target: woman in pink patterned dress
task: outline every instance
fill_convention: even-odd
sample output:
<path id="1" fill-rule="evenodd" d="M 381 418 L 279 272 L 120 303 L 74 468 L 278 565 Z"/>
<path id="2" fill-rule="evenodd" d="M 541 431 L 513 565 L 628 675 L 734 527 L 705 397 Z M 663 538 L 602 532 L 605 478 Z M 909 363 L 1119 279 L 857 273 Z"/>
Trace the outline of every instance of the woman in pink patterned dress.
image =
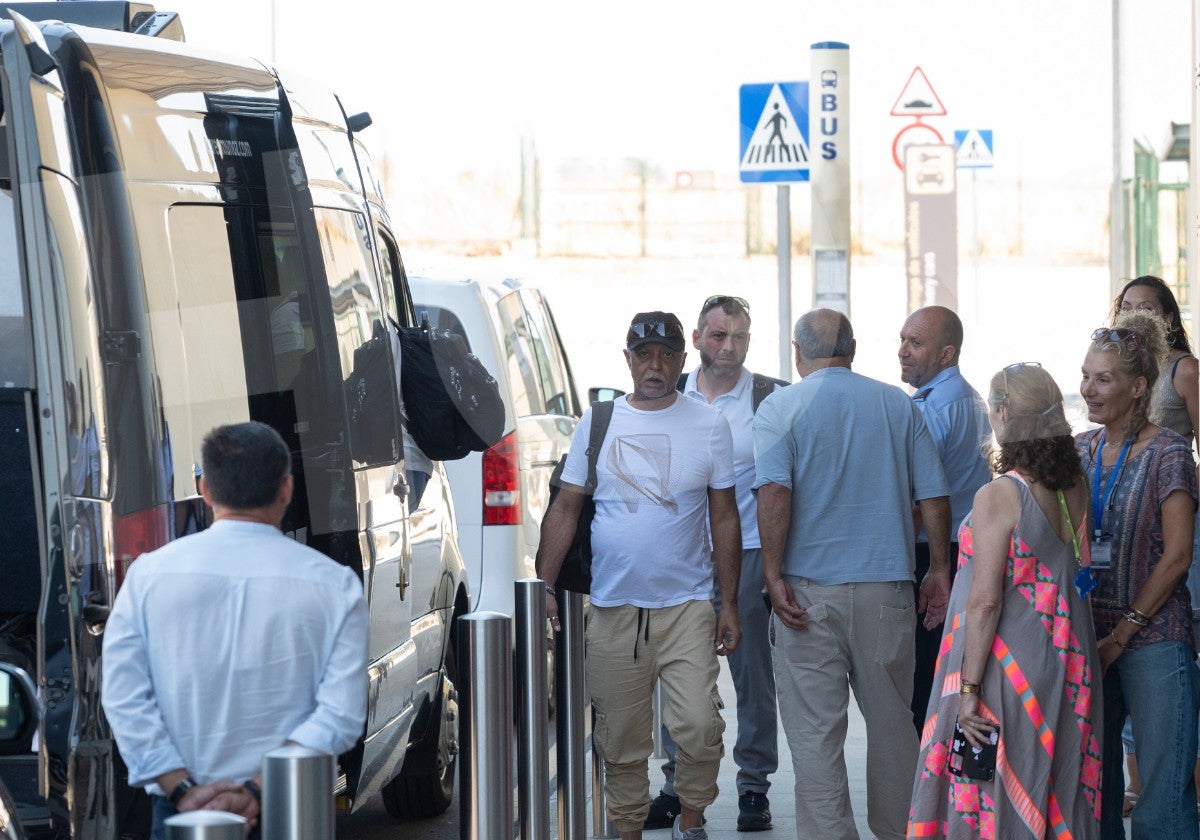
<path id="1" fill-rule="evenodd" d="M 991 420 L 999 448 L 993 464 L 1000 476 L 980 489 L 959 534 L 960 554 L 924 730 L 908 828 L 909 838 L 1097 838 L 1099 834 L 1101 751 L 1093 721 L 1100 720 L 1100 663 L 1086 593 L 1094 583 L 1087 564 L 1086 483 L 1063 410 L 1061 393 L 1051 377 L 1035 363 L 1008 366 L 992 378 L 989 397 Z M 958 739 L 963 754 L 990 741 L 997 744 L 993 779 L 971 778 L 953 746 Z"/>

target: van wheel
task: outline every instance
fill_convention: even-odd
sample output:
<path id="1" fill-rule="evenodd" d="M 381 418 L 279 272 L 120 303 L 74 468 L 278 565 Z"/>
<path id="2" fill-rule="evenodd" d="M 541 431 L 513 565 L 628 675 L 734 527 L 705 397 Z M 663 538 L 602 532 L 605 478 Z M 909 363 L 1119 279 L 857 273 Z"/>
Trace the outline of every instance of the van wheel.
<path id="1" fill-rule="evenodd" d="M 423 819 L 437 816 L 445 812 L 453 801 L 457 755 L 459 751 L 457 690 L 454 681 L 457 673 L 454 647 L 449 645 L 444 662 L 438 713 L 438 730 L 436 734 L 436 750 L 431 766 L 410 769 L 406 766 L 403 772 L 382 788 L 382 796 L 386 811 L 391 817 L 401 819 Z"/>

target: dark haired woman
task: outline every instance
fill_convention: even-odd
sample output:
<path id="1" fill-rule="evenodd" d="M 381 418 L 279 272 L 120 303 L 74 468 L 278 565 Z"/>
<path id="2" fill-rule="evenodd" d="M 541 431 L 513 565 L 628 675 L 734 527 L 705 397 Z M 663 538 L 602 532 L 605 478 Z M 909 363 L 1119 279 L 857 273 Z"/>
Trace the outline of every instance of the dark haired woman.
<path id="1" fill-rule="evenodd" d="M 1103 838 L 1123 838 L 1120 730 L 1128 713 L 1136 742 L 1142 794 L 1132 814 L 1133 838 L 1197 838 L 1196 787 L 1193 775 L 1197 746 L 1197 717 L 1200 706 L 1200 675 L 1194 665 L 1191 604 L 1185 580 L 1190 563 L 1197 494 L 1196 471 L 1187 440 L 1149 421 L 1151 394 L 1167 350 L 1162 319 L 1133 311 L 1119 316 L 1115 327 L 1096 330 L 1082 367 L 1081 393 L 1088 407 L 1088 419 L 1102 427 L 1077 435 L 1076 442 L 1083 469 L 1092 478 L 1091 552 L 1099 584 L 1091 602 L 1104 674 L 1104 787 L 1102 816 Z"/>
<path id="2" fill-rule="evenodd" d="M 908 836 L 925 838 L 1098 837 L 1100 809 L 1100 747 L 1092 722 L 1098 721 L 1100 665 L 1086 594 L 1094 583 L 1086 558 L 1086 485 L 1056 383 L 1039 365 L 1024 364 L 1007 367 L 992 378 L 989 397 L 991 423 L 999 446 L 993 465 L 1000 476 L 981 488 L 959 533 L 959 566 L 951 596 L 915 782 Z M 971 747 L 996 746 L 993 779 L 972 778 L 968 765 Z"/>
<path id="3" fill-rule="evenodd" d="M 1171 429 L 1195 444 L 1200 424 L 1200 365 L 1190 346 L 1182 321 L 1179 305 L 1169 287 L 1159 278 L 1149 275 L 1144 275 L 1128 282 L 1114 302 L 1113 320 L 1123 313 L 1140 312 L 1151 314 L 1164 321 L 1168 352 L 1163 372 L 1151 392 L 1150 420 L 1157 425 Z"/>

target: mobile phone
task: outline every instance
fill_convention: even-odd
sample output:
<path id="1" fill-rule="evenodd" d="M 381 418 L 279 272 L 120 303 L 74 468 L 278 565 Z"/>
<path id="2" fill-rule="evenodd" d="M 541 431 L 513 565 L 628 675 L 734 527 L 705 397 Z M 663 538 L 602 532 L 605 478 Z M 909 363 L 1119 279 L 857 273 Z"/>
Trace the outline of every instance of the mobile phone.
<path id="1" fill-rule="evenodd" d="M 954 730 L 950 762 L 950 768 L 957 775 L 978 780 L 990 781 L 994 779 L 997 749 L 1000 731 L 998 726 L 989 734 L 987 743 L 980 747 L 975 747 L 967 739 L 965 734 L 957 722 Z"/>

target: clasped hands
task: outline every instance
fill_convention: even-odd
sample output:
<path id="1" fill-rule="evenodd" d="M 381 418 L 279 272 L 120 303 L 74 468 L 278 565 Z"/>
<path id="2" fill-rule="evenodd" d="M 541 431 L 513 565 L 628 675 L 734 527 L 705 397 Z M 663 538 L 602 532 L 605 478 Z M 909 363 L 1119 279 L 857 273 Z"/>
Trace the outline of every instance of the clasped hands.
<path id="1" fill-rule="evenodd" d="M 245 831 L 247 836 L 259 822 L 260 810 L 258 801 L 240 782 L 230 781 L 219 781 L 210 783 L 197 785 L 188 790 L 178 803 L 176 807 L 179 812 L 202 810 L 212 810 L 223 811 L 239 815 L 246 819 Z"/>

